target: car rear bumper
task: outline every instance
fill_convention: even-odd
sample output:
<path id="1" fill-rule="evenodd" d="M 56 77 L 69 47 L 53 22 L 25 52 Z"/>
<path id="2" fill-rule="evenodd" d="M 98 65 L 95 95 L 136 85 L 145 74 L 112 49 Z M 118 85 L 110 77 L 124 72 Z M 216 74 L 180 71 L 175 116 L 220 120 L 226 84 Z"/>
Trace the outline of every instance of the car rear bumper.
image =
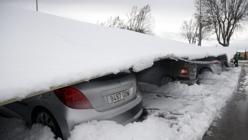
<path id="1" fill-rule="evenodd" d="M 192 85 L 196 83 L 197 83 L 197 79 L 190 79 L 192 80 L 188 79 L 179 79 L 180 82 L 185 84 Z"/>
<path id="2" fill-rule="evenodd" d="M 142 113 L 143 108 L 142 107 L 142 96 L 139 94 L 138 94 L 135 99 L 132 100 L 127 103 L 120 106 L 116 108 L 113 108 L 109 110 L 101 112 L 99 112 L 94 109 L 78 110 L 69 108 L 65 109 L 67 110 L 66 120 L 69 127 L 69 129 L 71 129 L 76 125 L 80 123 L 87 122 L 91 120 L 112 120 L 122 124 L 127 124 L 125 123 L 131 122 L 137 119 Z"/>
<path id="3" fill-rule="evenodd" d="M 142 102 L 140 102 L 140 103 L 128 111 L 125 112 L 121 114 L 110 119 L 122 124 L 127 124 L 131 122 L 135 121 L 140 117 L 143 112 Z"/>

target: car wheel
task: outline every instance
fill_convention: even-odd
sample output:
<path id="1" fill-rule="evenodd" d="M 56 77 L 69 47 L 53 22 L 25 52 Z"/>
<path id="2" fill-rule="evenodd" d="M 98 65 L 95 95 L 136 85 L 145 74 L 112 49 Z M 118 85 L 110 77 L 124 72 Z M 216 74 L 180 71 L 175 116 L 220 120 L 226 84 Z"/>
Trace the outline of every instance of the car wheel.
<path id="1" fill-rule="evenodd" d="M 39 109 L 41 110 L 36 111 L 33 118 L 33 123 L 36 123 L 41 124 L 45 126 L 48 126 L 55 135 L 56 138 L 60 137 L 61 138 L 62 138 L 62 134 L 58 124 L 54 117 L 53 117 L 51 113 L 44 109 Z"/>
<path id="2" fill-rule="evenodd" d="M 160 84 L 160 86 L 168 84 L 168 83 L 173 81 L 173 79 L 171 77 L 167 76 L 166 76 L 162 78 Z"/>

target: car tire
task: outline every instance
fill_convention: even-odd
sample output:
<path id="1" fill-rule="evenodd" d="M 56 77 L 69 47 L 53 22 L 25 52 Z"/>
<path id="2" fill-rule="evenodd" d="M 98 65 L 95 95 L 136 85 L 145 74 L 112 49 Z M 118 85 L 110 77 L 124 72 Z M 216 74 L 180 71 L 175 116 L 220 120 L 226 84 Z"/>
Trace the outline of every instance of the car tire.
<path id="1" fill-rule="evenodd" d="M 55 138 L 59 138 L 58 137 L 62 138 L 62 134 L 59 126 L 56 120 L 50 112 L 45 109 L 39 109 L 35 111 L 33 116 L 32 123 L 34 124 L 36 123 L 49 127 L 54 134 L 55 134 Z"/>

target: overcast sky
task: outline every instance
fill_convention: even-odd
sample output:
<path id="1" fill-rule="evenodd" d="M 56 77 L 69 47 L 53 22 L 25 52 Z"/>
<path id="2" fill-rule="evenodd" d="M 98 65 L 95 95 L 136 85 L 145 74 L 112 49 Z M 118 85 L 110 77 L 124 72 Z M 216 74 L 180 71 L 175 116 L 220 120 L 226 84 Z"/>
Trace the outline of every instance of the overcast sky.
<path id="1" fill-rule="evenodd" d="M 109 17 L 118 16 L 125 17 L 132 7 L 132 6 L 136 5 L 139 7 L 145 6 L 143 5 L 148 4 L 152 7 L 153 25 L 153 29 L 156 34 L 162 36 L 173 38 L 177 38 L 180 33 L 181 27 L 183 21 L 192 18 L 195 10 L 194 5 L 194 0 L 39 0 L 39 5 L 40 11 L 50 13 L 56 15 L 74 19 L 96 24 L 97 22 L 101 22 L 106 21 Z M 0 0 L 6 4 L 6 3 L 30 9 L 35 9 L 35 0 Z M 247 38 L 248 34 L 246 30 L 234 36 L 240 39 Z"/>
<path id="2" fill-rule="evenodd" d="M 139 7 L 145 6 L 143 5 L 148 4 L 151 6 L 154 25 L 154 30 L 156 33 L 167 32 L 175 32 L 179 31 L 181 26 L 181 22 L 192 17 L 194 11 L 193 0 L 80 0 L 71 0 L 75 2 L 72 2 L 69 0 L 62 0 L 67 2 L 66 6 L 62 4 L 59 6 L 55 4 L 49 6 L 60 7 L 61 5 L 61 11 L 57 14 L 62 14 L 79 20 L 83 20 L 88 22 L 95 23 L 98 21 L 103 21 L 107 20 L 111 16 L 117 16 L 119 15 L 124 17 L 132 7 L 132 6 L 136 5 Z M 57 8 L 50 8 L 45 9 L 47 10 L 53 10 L 51 9 L 57 10 Z M 64 6 L 68 7 L 65 12 L 62 7 L 66 7 Z M 52 0 L 43 0 L 48 2 Z M 58 11 L 50 11 L 53 13 Z M 48 5 L 43 7 L 46 8 Z"/>
<path id="3" fill-rule="evenodd" d="M 119 15 L 123 17 L 127 14 L 134 5 L 141 7 L 147 4 L 151 4 L 154 27 L 155 33 L 168 32 L 176 32 L 180 30 L 181 25 L 182 21 L 188 19 L 192 17 L 194 11 L 193 0 L 39 0 L 40 10 L 46 12 L 47 12 L 61 16 L 65 16 L 71 18 L 88 22 L 95 23 L 105 21 L 110 17 Z M 15 1 L 23 6 L 27 5 L 26 6 L 30 8 L 34 8 L 34 0 L 14 0 Z M 9 3 L 13 0 L 2 0 Z M 22 1 L 26 1 L 30 4 L 25 3 Z"/>

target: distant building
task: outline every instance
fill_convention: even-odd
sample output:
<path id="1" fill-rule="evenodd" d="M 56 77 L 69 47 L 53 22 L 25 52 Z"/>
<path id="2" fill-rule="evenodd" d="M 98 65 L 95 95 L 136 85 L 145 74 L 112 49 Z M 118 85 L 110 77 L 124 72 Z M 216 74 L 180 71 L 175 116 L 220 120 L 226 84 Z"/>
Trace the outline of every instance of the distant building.
<path id="1" fill-rule="evenodd" d="M 238 58 L 240 60 L 248 60 L 248 52 L 246 51 L 242 52 L 237 52 Z"/>

